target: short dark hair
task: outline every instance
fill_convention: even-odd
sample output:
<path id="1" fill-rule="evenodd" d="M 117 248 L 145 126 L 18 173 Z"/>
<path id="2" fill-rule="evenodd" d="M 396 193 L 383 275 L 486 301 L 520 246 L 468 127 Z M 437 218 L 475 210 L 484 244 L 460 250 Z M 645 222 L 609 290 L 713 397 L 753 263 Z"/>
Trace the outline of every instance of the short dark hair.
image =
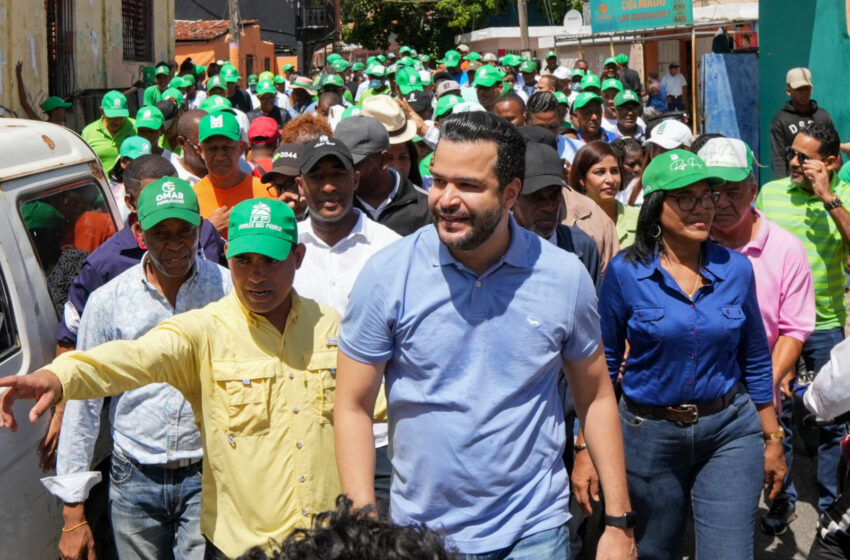
<path id="1" fill-rule="evenodd" d="M 511 92 L 511 93 L 504 94 L 496 100 L 496 104 L 499 104 L 507 102 L 513 102 L 519 104 L 523 113 L 526 111 L 526 104 L 522 97 L 515 93 Z"/>
<path id="2" fill-rule="evenodd" d="M 457 557 L 454 552 L 447 551 L 443 538 L 438 534 L 428 529 L 424 524 L 405 526 L 395 525 L 389 520 L 371 515 L 372 507 L 352 511 L 352 501 L 343 495 L 337 498 L 336 510 L 317 514 L 312 529 L 296 529 L 287 538 L 280 548 L 271 558 L 277 560 L 340 560 L 363 559 L 400 560 L 451 560 Z M 239 560 L 269 560 L 264 551 L 255 547 Z"/>
<path id="3" fill-rule="evenodd" d="M 546 91 L 537 91 L 529 97 L 526 107 L 528 116 L 534 114 L 559 110 L 559 104 L 557 98 L 553 93 Z"/>
<path id="4" fill-rule="evenodd" d="M 690 150 L 691 151 L 696 154 L 710 139 L 717 138 L 725 138 L 725 136 L 721 134 L 717 133 L 703 133 L 693 140 Z"/>
<path id="5" fill-rule="evenodd" d="M 504 189 L 511 181 L 518 178 L 522 180 L 525 173 L 525 158 L 526 140 L 513 124 L 492 113 L 488 112 L 477 111 L 472 112 L 452 114 L 440 122 L 440 139 L 460 143 L 491 142 L 497 145 L 497 161 L 495 170 L 498 178 L 500 191 Z"/>
<path id="6" fill-rule="evenodd" d="M 636 226 L 635 241 L 625 252 L 625 260 L 634 263 L 649 263 L 655 256 L 661 246 L 660 225 L 660 218 L 665 197 L 665 191 L 661 190 L 646 195 L 640 210 Z"/>
<path id="7" fill-rule="evenodd" d="M 828 123 L 820 122 L 813 122 L 797 134 L 803 134 L 821 142 L 817 153 L 823 157 L 838 156 L 840 152 L 840 138 L 834 126 Z"/>
<path id="8" fill-rule="evenodd" d="M 611 148 L 616 152 L 618 159 L 622 162 L 623 158 L 629 153 L 635 152 L 639 152 L 643 153 L 643 147 L 640 141 L 632 137 L 625 137 L 623 138 L 619 138 L 610 143 Z"/>
<path id="9" fill-rule="evenodd" d="M 141 181 L 145 179 L 159 179 L 166 176 L 177 176 L 177 172 L 174 166 L 167 160 L 160 155 L 151 154 L 139 157 L 131 162 L 124 170 L 124 183 L 126 192 L 133 195 L 137 195 L 141 189 Z"/>

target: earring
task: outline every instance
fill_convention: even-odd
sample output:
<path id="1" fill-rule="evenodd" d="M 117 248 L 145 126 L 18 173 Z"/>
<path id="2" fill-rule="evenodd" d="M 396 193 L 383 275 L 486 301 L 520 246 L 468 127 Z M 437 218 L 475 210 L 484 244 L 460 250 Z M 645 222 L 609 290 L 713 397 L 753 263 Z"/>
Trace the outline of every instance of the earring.
<path id="1" fill-rule="evenodd" d="M 653 238 L 658 239 L 661 237 L 661 230 L 660 225 L 656 224 L 653 226 L 655 227 L 655 231 L 654 231 L 649 235 Z"/>

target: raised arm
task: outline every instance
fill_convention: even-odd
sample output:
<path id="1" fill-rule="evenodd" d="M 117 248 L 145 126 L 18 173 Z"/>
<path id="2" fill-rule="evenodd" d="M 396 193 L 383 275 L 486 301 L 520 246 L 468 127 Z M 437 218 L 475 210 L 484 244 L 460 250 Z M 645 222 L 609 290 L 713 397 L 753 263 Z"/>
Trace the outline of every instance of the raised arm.
<path id="1" fill-rule="evenodd" d="M 27 115 L 28 118 L 34 120 L 43 120 L 33 109 L 29 103 L 22 77 L 22 69 L 23 63 L 19 60 L 16 64 L 15 68 L 18 90 L 19 102 Z"/>

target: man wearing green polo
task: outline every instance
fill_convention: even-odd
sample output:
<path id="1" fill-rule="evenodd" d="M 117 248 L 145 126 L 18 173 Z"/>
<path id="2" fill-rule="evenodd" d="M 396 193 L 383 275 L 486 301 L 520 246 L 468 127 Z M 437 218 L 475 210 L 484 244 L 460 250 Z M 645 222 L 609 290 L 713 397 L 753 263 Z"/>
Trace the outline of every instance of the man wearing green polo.
<path id="1" fill-rule="evenodd" d="M 164 91 L 169 88 L 171 77 L 171 70 L 168 66 L 163 64 L 156 67 L 154 72 L 156 84 L 145 89 L 143 97 L 143 103 L 147 106 L 154 106 L 162 100 Z"/>
<path id="2" fill-rule="evenodd" d="M 96 154 L 100 160 L 105 173 L 109 173 L 117 160 L 122 142 L 129 137 L 135 135 L 134 123 L 129 117 L 126 97 L 120 92 L 114 90 L 109 92 L 103 97 L 101 105 L 101 118 L 87 125 L 82 131 L 81 136 L 88 144 Z"/>
<path id="3" fill-rule="evenodd" d="M 139 110 L 136 115 L 136 127 L 137 135 L 149 141 L 151 145 L 153 154 L 159 155 L 170 161 L 173 156 L 171 152 L 160 146 L 160 139 L 163 133 L 164 119 L 162 112 L 156 107 L 146 107 L 139 108 Z"/>

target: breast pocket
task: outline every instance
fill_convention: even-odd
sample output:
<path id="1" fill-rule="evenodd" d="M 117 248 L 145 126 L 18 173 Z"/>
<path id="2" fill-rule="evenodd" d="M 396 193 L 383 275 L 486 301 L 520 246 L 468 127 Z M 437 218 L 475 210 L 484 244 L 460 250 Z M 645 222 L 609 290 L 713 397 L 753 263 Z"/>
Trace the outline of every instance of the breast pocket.
<path id="1" fill-rule="evenodd" d="M 321 423 L 333 422 L 333 410 L 336 382 L 337 350 L 330 351 L 317 351 L 305 353 L 304 357 L 306 361 L 308 397 L 314 405 L 311 409 L 317 417 Z"/>
<path id="2" fill-rule="evenodd" d="M 650 340 L 656 339 L 659 335 L 659 324 L 665 315 L 663 307 L 647 306 L 643 307 L 635 307 L 631 316 L 628 321 L 631 338 L 642 338 Z"/>
<path id="3" fill-rule="evenodd" d="M 743 309 L 738 305 L 727 305 L 720 308 L 721 313 L 723 320 L 724 330 L 727 347 L 730 352 L 737 349 L 740 338 L 740 333 L 746 318 Z"/>
<path id="4" fill-rule="evenodd" d="M 270 411 L 269 413 L 271 386 L 274 381 L 277 364 L 264 361 L 252 362 L 213 362 L 213 373 L 219 395 L 224 406 L 228 432 L 237 436 L 250 436 L 266 434 L 270 428 Z"/>

